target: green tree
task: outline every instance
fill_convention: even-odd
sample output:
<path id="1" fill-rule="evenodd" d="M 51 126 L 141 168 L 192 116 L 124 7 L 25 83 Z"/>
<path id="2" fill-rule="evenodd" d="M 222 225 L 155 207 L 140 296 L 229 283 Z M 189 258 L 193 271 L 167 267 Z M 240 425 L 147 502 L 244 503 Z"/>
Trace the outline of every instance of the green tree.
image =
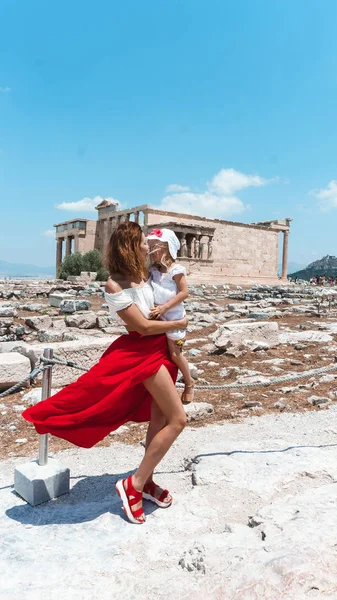
<path id="1" fill-rule="evenodd" d="M 97 281 L 107 281 L 108 277 L 109 277 L 109 273 L 105 268 L 103 265 L 97 272 Z"/>
<path id="2" fill-rule="evenodd" d="M 66 280 L 69 275 L 75 276 L 80 275 L 81 271 L 83 271 L 83 255 L 77 251 L 76 253 L 66 256 L 63 261 L 59 269 L 58 274 L 58 278 Z"/>
<path id="3" fill-rule="evenodd" d="M 109 274 L 103 265 L 100 252 L 96 249 L 88 252 L 83 255 L 78 252 L 65 257 L 58 271 L 58 278 L 66 280 L 69 275 L 74 276 L 79 276 L 82 271 L 97 272 L 97 281 L 107 281 Z"/>
<path id="4" fill-rule="evenodd" d="M 93 272 L 98 272 L 102 267 L 102 260 L 101 255 L 98 249 L 94 249 L 94 250 L 88 252 L 83 255 L 83 263 L 82 261 L 83 266 L 82 270 L 84 271 Z"/>

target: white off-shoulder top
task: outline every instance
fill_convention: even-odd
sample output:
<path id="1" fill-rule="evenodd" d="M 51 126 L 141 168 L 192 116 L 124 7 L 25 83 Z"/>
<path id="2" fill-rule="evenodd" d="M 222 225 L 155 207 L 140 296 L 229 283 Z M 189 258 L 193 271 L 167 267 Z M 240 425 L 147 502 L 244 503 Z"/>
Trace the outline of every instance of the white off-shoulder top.
<path id="1" fill-rule="evenodd" d="M 134 304 L 137 306 L 145 318 L 149 317 L 150 309 L 154 307 L 154 297 L 153 290 L 149 282 L 147 282 L 137 287 L 124 289 L 122 291 L 115 293 L 109 293 L 105 292 L 104 296 L 109 308 L 110 316 L 121 324 L 125 324 L 123 320 L 117 315 L 118 311 L 122 310 Z"/>

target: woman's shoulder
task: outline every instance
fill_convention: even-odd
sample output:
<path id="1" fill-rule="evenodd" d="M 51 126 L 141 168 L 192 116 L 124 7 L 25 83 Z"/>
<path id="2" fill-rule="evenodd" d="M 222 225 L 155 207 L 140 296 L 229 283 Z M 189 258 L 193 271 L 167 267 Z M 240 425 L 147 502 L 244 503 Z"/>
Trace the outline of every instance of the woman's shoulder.
<path id="1" fill-rule="evenodd" d="M 105 288 L 105 293 L 112 294 L 118 293 L 122 291 L 123 291 L 123 289 L 119 283 L 115 280 L 110 277 L 109 278 L 106 283 Z"/>
<path id="2" fill-rule="evenodd" d="M 133 300 L 132 295 L 129 290 L 122 288 L 119 283 L 112 279 L 109 279 L 106 284 L 104 297 L 109 307 L 113 314 L 128 307 L 133 304 Z"/>

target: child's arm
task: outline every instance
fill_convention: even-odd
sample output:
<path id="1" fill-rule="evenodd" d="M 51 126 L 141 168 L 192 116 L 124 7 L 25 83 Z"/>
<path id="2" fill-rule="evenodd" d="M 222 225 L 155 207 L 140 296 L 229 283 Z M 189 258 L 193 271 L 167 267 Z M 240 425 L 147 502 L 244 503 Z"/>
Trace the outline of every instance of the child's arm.
<path id="1" fill-rule="evenodd" d="M 187 299 L 189 294 L 188 289 L 186 277 L 183 273 L 179 273 L 179 274 L 172 276 L 177 285 L 178 293 L 170 300 L 164 304 L 155 307 L 151 309 L 149 317 L 151 319 L 159 319 L 166 311 L 182 302 Z"/>

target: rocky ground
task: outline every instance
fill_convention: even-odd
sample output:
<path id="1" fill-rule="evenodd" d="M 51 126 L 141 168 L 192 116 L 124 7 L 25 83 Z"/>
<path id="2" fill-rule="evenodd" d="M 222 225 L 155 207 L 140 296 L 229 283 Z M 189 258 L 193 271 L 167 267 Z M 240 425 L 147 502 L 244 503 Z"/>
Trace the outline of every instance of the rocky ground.
<path id="1" fill-rule="evenodd" d="M 39 440 L 33 427 L 21 418 L 22 409 L 40 400 L 41 378 L 37 377 L 30 387 L 0 398 L 0 451 L 3 485 L 0 494 L 7 512 L 1 523 L 8 533 L 4 540 L 4 571 L 10 572 L 6 598 L 10 598 L 11 580 L 16 581 L 17 595 L 27 598 L 51 597 L 97 599 L 123 596 L 125 589 L 145 599 L 166 597 L 167 590 L 177 598 L 265 599 L 322 597 L 337 598 L 335 537 L 333 525 L 336 508 L 336 429 L 337 370 L 297 380 L 253 388 L 211 389 L 211 385 L 267 383 L 273 378 L 334 365 L 337 354 L 337 315 L 335 290 L 302 286 L 251 287 L 201 285 L 190 287 L 190 297 L 186 306 L 190 322 L 186 352 L 196 384 L 205 388 L 196 391 L 194 403 L 186 408 L 189 425 L 161 466 L 158 477 L 174 491 L 177 503 L 167 512 L 147 507 L 148 523 L 138 529 L 121 520 L 118 500 L 112 494 L 112 482 L 122 473 L 138 463 L 145 434 L 145 425 L 128 423 L 89 452 L 71 448 L 65 441 L 50 438 L 50 450 L 72 467 L 72 494 L 34 510 L 11 494 L 14 463 L 36 455 Z M 100 284 L 72 284 L 55 282 L 0 282 L 0 393 L 34 368 L 44 347 L 53 347 L 55 354 L 89 368 L 122 330 L 108 315 Z M 46 589 L 42 559 L 38 559 L 40 575 L 28 586 L 14 573 L 17 557 L 27 571 L 26 581 L 33 577 L 30 565 L 31 544 L 41 544 L 48 557 L 56 543 L 57 557 Z M 57 366 L 53 370 L 53 389 L 58 389 L 78 377 L 78 370 Z M 84 575 L 79 560 L 90 546 L 93 552 L 89 575 Z M 147 590 L 133 578 L 133 569 L 139 579 L 151 564 Z M 114 597 L 105 589 L 107 579 L 119 592 Z M 55 589 L 60 569 L 64 570 L 64 581 Z M 75 545 L 73 538 L 80 539 L 81 547 Z M 140 547 L 135 552 L 128 545 Z"/>
<path id="2" fill-rule="evenodd" d="M 289 413 L 245 418 L 239 423 L 227 422 L 202 428 L 188 427 L 157 469 L 156 480 L 170 490 L 174 498 L 172 506 L 164 511 L 145 501 L 146 524 L 139 526 L 130 524 L 122 517 L 120 502 L 113 489 L 116 479 L 127 476 L 140 460 L 144 450 L 140 446 L 114 442 L 108 448 L 73 449 L 60 452 L 58 457 L 71 471 L 71 493 L 34 508 L 15 495 L 12 485 L 14 465 L 27 459 L 10 459 L 2 462 L 0 470 L 0 597 L 5 600 L 20 598 L 24 600 L 108 600 L 128 597 L 143 600 L 163 600 L 167 597 L 182 600 L 305 600 L 320 598 L 335 600 L 337 596 L 336 512 L 337 508 L 337 444 L 336 407 L 332 406 L 329 411 Z"/>
<path id="3" fill-rule="evenodd" d="M 235 286 L 192 286 L 186 307 L 190 321 L 188 340 L 185 349 L 196 384 L 205 386 L 238 383 L 262 382 L 272 378 L 327 366 L 334 361 L 337 354 L 337 314 L 334 289 L 319 290 L 305 286 L 271 287 L 256 286 L 251 289 L 239 289 Z M 88 369 L 122 330 L 109 316 L 100 285 L 96 283 L 75 285 L 56 281 L 50 282 L 36 282 L 0 283 L 0 341 L 0 385 L 3 390 L 27 374 L 35 365 L 45 346 L 53 347 L 56 355 L 76 362 Z M 195 403 L 206 402 L 208 406 L 188 407 L 189 419 L 197 426 L 272 412 L 324 410 L 337 399 L 336 372 L 275 386 L 226 390 L 198 389 L 195 394 Z M 32 383 L 30 390 L 24 389 L 0 399 L 1 420 L 0 433 L 0 457 L 26 455 L 26 446 L 36 451 L 38 443 L 34 428 L 20 417 L 22 409 L 40 400 L 41 376 Z M 143 439 L 145 425 L 131 424 L 112 434 L 112 439 L 137 444 Z M 74 369 L 56 366 L 53 370 L 53 389 L 58 389 L 77 378 L 81 372 Z M 61 440 L 51 439 L 51 450 L 56 451 L 66 448 L 67 444 Z M 10 382 L 8 362 L 14 356 L 24 363 L 15 366 Z M 110 445 L 111 439 L 107 438 L 101 445 Z M 60 307 L 51 306 L 56 300 Z"/>

